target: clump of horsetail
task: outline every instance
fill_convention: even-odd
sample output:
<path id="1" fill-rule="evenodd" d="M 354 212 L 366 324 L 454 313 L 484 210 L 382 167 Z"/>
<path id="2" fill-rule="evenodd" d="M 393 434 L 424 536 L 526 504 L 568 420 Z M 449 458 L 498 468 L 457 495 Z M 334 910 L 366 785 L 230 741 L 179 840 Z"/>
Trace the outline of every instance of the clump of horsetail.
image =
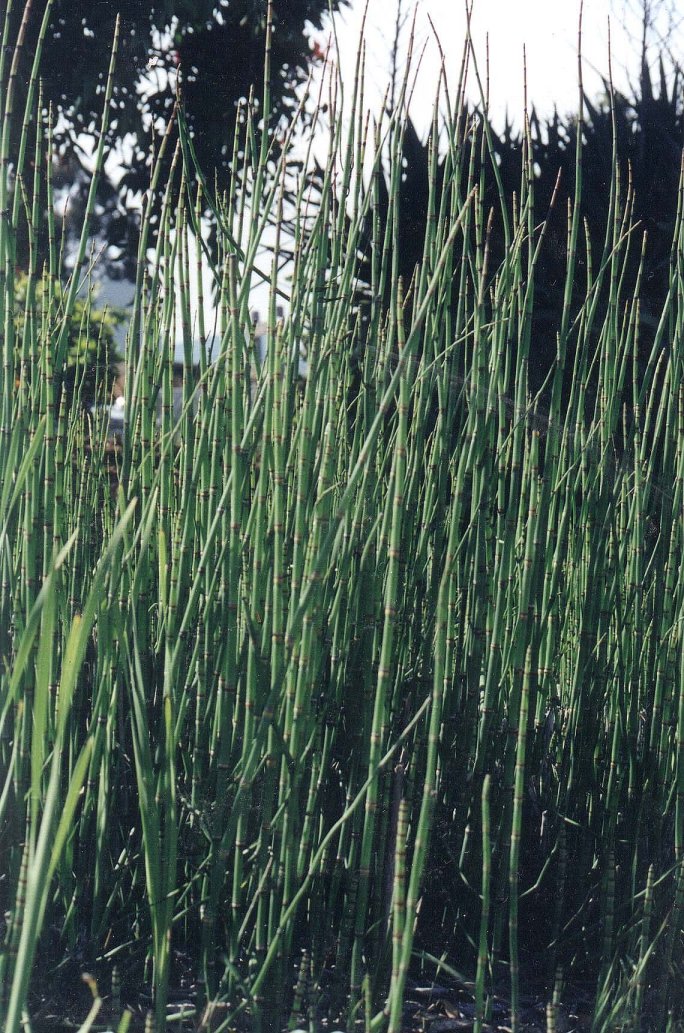
<path id="1" fill-rule="evenodd" d="M 683 533 L 684 403 L 680 326 L 684 303 L 681 221 L 673 241 L 669 292 L 645 362 L 640 363 L 639 285 L 627 273 L 636 238 L 616 164 L 601 256 L 581 242 L 581 135 L 568 223 L 565 301 L 557 316 L 557 356 L 543 396 L 531 397 L 527 374 L 535 307 L 534 274 L 548 213 L 536 212 L 528 147 L 513 208 L 501 192 L 490 133 L 464 119 L 463 82 L 432 126 L 429 215 L 422 258 L 409 284 L 397 276 L 406 84 L 396 111 L 373 122 L 365 111 L 361 53 L 347 123 L 338 118 L 342 87 L 331 71 L 321 90 L 331 129 L 317 187 L 289 161 L 301 109 L 279 154 L 271 154 L 268 131 L 269 29 L 260 123 L 253 104 L 236 127 L 231 188 L 215 197 L 210 170 L 199 169 L 179 98 L 168 183 L 159 183 L 160 158 L 142 224 L 138 276 L 126 352 L 126 426 L 114 487 L 104 466 L 100 424 L 63 385 L 65 328 L 79 292 L 103 148 L 98 153 L 86 220 L 67 289 L 52 205 L 50 133 L 38 102 L 39 46 L 23 111 L 17 112 L 16 68 L 24 41 L 7 4 L 0 53 L 0 310 L 3 338 L 0 434 L 0 848 L 3 857 L 0 1019 L 14 1033 L 31 1007 L 31 972 L 47 973 L 46 929 L 67 956 L 85 936 L 96 964 L 116 969 L 116 1013 L 122 1008 L 119 984 L 151 979 L 156 1027 L 163 1030 L 177 951 L 191 958 L 194 1012 L 265 1030 L 291 1027 L 326 998 L 342 1019 L 397 1031 L 414 962 L 443 952 L 467 976 L 480 1029 L 494 994 L 510 998 L 514 1029 L 532 953 L 548 959 L 549 1026 L 555 1022 L 563 981 L 597 979 L 594 1028 L 680 1021 L 684 819 L 684 711 L 680 667 L 683 591 L 677 573 Z M 16 332 L 14 243 L 22 220 L 27 220 L 32 257 L 20 338 Z M 265 362 L 260 360 L 250 313 L 250 286 L 259 274 L 269 283 Z M 215 328 L 194 307 L 205 264 L 217 299 Z M 184 353 L 180 404 L 174 412 L 173 357 L 178 338 Z M 216 222 L 216 251 L 203 242 L 201 212 Z M 116 40 L 102 114 L 104 136 L 115 75 Z M 493 226 L 503 227 L 504 256 L 493 260 Z M 262 252 L 268 222 L 277 226 L 270 258 Z M 279 272 L 286 249 L 294 256 L 289 283 Z M 387 218 L 380 219 L 381 177 L 388 182 Z M 489 183 L 498 187 L 498 208 L 484 207 Z M 7 125 L 23 119 L 18 153 Z M 587 279 L 577 301 L 579 257 Z"/>

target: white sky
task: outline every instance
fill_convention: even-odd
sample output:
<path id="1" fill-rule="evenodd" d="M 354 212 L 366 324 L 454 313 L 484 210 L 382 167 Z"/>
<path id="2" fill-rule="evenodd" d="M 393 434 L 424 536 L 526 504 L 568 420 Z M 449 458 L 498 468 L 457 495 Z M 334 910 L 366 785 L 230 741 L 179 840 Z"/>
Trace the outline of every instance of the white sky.
<path id="1" fill-rule="evenodd" d="M 490 113 L 497 128 L 501 126 L 506 114 L 519 128 L 523 109 L 523 51 L 526 47 L 528 100 L 541 116 L 551 114 L 556 105 L 562 115 L 578 110 L 577 48 L 580 0 L 475 0 L 471 25 L 480 73 L 484 81 L 486 70 L 486 40 L 489 39 L 490 89 Z M 465 0 L 369 0 L 364 37 L 367 50 L 366 103 L 373 109 L 378 110 L 389 80 L 390 59 L 398 1 L 407 20 L 400 42 L 400 56 L 406 53 L 412 13 L 416 9 L 414 59 L 424 50 L 411 111 L 419 130 L 428 130 L 441 62 L 430 22 L 434 25 L 444 53 L 452 96 L 458 79 L 466 33 Z M 638 78 L 641 31 L 641 0 L 584 0 L 582 43 L 584 87 L 591 99 L 602 92 L 602 76 L 608 72 L 608 22 L 609 18 L 614 86 L 625 91 Z M 360 32 L 366 0 L 355 0 L 335 16 L 343 85 L 351 91 Z M 657 60 L 658 44 L 666 43 L 679 58 L 684 38 L 678 20 L 684 23 L 684 0 L 649 0 L 657 16 L 650 35 L 652 43 L 651 61 Z M 254 290 L 252 304 L 263 313 L 267 307 L 268 290 L 263 285 Z M 470 99 L 479 100 L 475 80 L 470 74 Z M 330 36 L 330 24 L 318 38 L 323 47 Z M 106 291 L 110 303 L 125 303 L 125 298 L 114 298 Z M 207 310 L 207 320 L 213 320 L 213 313 Z M 207 282 L 205 298 L 211 295 Z"/>
<path id="2" fill-rule="evenodd" d="M 518 126 L 523 108 L 523 47 L 527 52 L 528 98 L 540 114 L 550 114 L 556 104 L 561 114 L 577 110 L 577 50 L 580 0 L 475 0 L 472 21 L 472 32 L 481 75 L 485 75 L 486 40 L 489 36 L 490 76 L 490 112 L 500 125 L 506 111 Z M 608 21 L 610 17 L 613 76 L 616 88 L 627 88 L 627 74 L 636 79 L 641 35 L 641 6 L 639 0 L 584 0 L 582 42 L 584 86 L 591 98 L 602 91 L 601 74 L 608 75 Z M 466 31 L 465 0 L 401 0 L 403 12 L 409 15 L 402 37 L 403 53 L 407 44 L 412 11 L 416 9 L 415 55 L 426 45 L 412 113 L 418 122 L 425 111 L 428 122 L 439 71 L 439 56 L 430 25 L 431 19 L 441 43 L 452 88 L 457 83 Z M 398 0 L 369 0 L 365 35 L 368 57 L 369 103 L 381 97 L 388 82 L 387 55 L 391 51 Z M 343 80 L 351 82 L 365 2 L 353 0 L 351 8 L 345 8 L 336 15 Z M 677 31 L 677 21 L 684 19 L 684 0 L 649 0 L 655 16 L 650 38 L 654 44 L 664 40 L 675 49 L 684 42 L 684 33 Z M 471 98 L 477 99 L 476 89 L 471 90 Z M 654 45 L 652 59 L 658 55 Z"/>
<path id="3" fill-rule="evenodd" d="M 506 113 L 514 125 L 520 128 L 524 106 L 524 55 L 526 51 L 528 107 L 534 106 L 540 116 L 551 115 L 556 105 L 561 116 L 578 111 L 578 38 L 580 0 L 474 0 L 471 28 L 481 80 L 485 84 L 487 45 L 489 53 L 490 114 L 497 129 L 502 127 Z M 452 97 L 456 90 L 466 35 L 465 0 L 355 0 L 336 14 L 335 19 L 342 82 L 351 93 L 361 30 L 366 10 L 364 38 L 366 46 L 366 104 L 379 111 L 390 77 L 390 56 L 394 37 L 397 3 L 401 3 L 406 25 L 400 39 L 400 54 L 406 54 L 414 8 L 416 15 L 413 61 L 423 53 L 410 111 L 419 131 L 428 132 L 439 76 L 440 58 L 431 23 L 439 39 L 444 54 Z M 609 37 L 614 88 L 630 93 L 629 84 L 638 80 L 641 39 L 641 0 L 584 0 L 582 19 L 582 64 L 584 89 L 591 100 L 603 92 L 603 79 L 608 77 Z M 649 0 L 654 17 L 649 37 L 653 44 L 649 59 L 653 65 L 664 42 L 675 50 L 684 43 L 684 33 L 677 24 L 679 18 L 684 26 L 684 0 Z M 253 304 L 262 314 L 267 310 L 268 290 L 263 283 L 253 289 Z M 477 83 L 471 70 L 468 95 L 472 101 L 479 102 Z M 331 38 L 329 26 L 317 37 L 323 48 Z"/>

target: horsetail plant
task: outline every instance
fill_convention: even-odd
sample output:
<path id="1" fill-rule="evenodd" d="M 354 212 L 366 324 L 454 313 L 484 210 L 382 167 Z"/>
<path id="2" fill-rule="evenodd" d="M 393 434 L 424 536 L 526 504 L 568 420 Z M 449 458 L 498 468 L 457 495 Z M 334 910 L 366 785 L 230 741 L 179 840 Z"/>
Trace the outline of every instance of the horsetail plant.
<path id="1" fill-rule="evenodd" d="M 511 1028 L 523 1028 L 523 994 L 532 972 L 543 968 L 550 1030 L 572 985 L 592 983 L 595 1033 L 616 1027 L 659 1030 L 682 1021 L 681 926 L 684 912 L 683 589 L 678 576 L 684 513 L 682 185 L 666 299 L 654 330 L 642 318 L 644 246 L 632 221 L 633 187 L 614 153 L 599 247 L 583 234 L 582 132 L 577 132 L 576 177 L 567 201 L 563 301 L 553 316 L 554 361 L 533 392 L 530 365 L 535 358 L 536 278 L 554 213 L 537 210 L 529 121 L 526 118 L 519 192 L 506 198 L 487 117 L 472 122 L 464 110 L 467 67 L 477 69 L 469 42 L 455 101 L 441 76 L 428 145 L 428 220 L 414 275 L 402 279 L 398 263 L 407 213 L 400 204 L 410 73 L 393 111 L 375 119 L 364 109 L 364 55 L 345 91 L 331 65 L 323 78 L 311 126 L 330 120 L 320 164 L 298 163 L 299 132 L 310 158 L 324 144 L 320 130 L 307 130 L 305 98 L 285 132 L 285 148 L 273 151 L 269 127 L 270 4 L 262 98 L 245 102 L 232 147 L 234 172 L 226 195 L 211 189 L 212 170 L 200 168 L 183 106 L 183 84 L 165 137 L 155 143 L 150 190 L 142 207 L 137 277 L 126 347 L 124 441 L 110 442 L 82 368 L 67 391 L 67 335 L 91 274 L 89 230 L 115 83 L 115 39 L 87 217 L 75 255 L 65 255 L 53 209 L 51 113 L 41 110 L 39 45 L 23 111 L 18 111 L 17 70 L 27 31 L 14 3 L 6 4 L 0 49 L 0 1019 L 10 1033 L 37 1007 L 36 987 L 59 998 L 56 943 L 65 963 L 83 951 L 111 983 L 120 1028 L 130 1021 L 125 996 L 152 984 L 150 1027 L 162 1030 L 173 1015 L 211 1016 L 212 1028 L 292 1029 L 323 1017 L 398 1033 L 405 1018 L 406 987 L 432 965 L 431 975 L 465 972 L 460 989 L 472 995 L 476 1030 L 489 1020 L 494 996 L 510 1000 Z M 264 358 L 249 311 L 252 284 L 265 278 L 268 289 Z M 30 240 L 21 312 L 16 244 L 20 229 Z M 95 318 L 83 297 L 82 339 Z M 216 322 L 203 311 L 203 297 L 214 296 Z M 183 1002 L 169 1010 L 187 971 Z"/>

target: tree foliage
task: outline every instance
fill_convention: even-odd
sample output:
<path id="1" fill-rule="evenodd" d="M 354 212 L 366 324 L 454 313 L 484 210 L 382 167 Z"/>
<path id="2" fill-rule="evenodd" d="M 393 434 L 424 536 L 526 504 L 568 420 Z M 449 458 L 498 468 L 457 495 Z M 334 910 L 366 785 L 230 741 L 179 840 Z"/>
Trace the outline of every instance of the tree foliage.
<path id="1" fill-rule="evenodd" d="M 102 96 L 117 14 L 120 18 L 120 35 L 113 111 L 108 133 L 111 145 L 119 145 L 125 165 L 122 179 L 104 179 L 99 195 L 98 228 L 109 245 L 109 267 L 126 276 L 134 259 L 137 198 L 148 186 L 151 155 L 151 129 L 161 133 L 171 117 L 179 71 L 187 119 L 199 160 L 211 177 L 216 169 L 220 186 L 225 187 L 231 174 L 230 163 L 238 102 L 254 88 L 257 105 L 262 92 L 267 0 L 163 0 L 146 4 L 133 0 L 54 0 L 41 66 L 44 102 L 52 105 L 55 118 L 55 139 L 60 155 L 59 181 L 70 190 L 70 209 L 75 223 L 87 190 L 87 139 L 95 140 L 100 122 Z M 271 120 L 274 125 L 290 111 L 316 57 L 305 30 L 322 28 L 323 14 L 330 8 L 326 0 L 273 0 L 273 34 L 271 58 Z M 27 75 L 45 4 L 34 1 L 30 11 L 29 43 L 23 58 Z M 330 9 L 334 12 L 350 0 L 333 0 Z"/>
<path id="2" fill-rule="evenodd" d="M 575 291 L 579 303 L 586 293 L 587 255 L 591 256 L 594 276 L 603 258 L 606 237 L 614 143 L 621 176 L 619 210 L 630 204 L 630 237 L 625 274 L 634 285 L 644 250 L 640 289 L 640 337 L 643 354 L 648 354 L 667 292 L 684 142 L 684 109 L 681 70 L 660 58 L 653 73 L 644 59 L 633 97 L 613 90 L 604 82 L 605 94 L 598 99 L 585 96 L 582 129 L 582 179 L 580 203 L 585 237 L 579 242 Z M 535 224 L 547 223 L 535 274 L 535 304 L 530 362 L 531 385 L 540 388 L 555 357 L 558 314 L 562 310 L 567 256 L 568 205 L 575 203 L 575 158 L 579 122 L 574 115 L 541 118 L 533 110 L 530 115 L 529 145 L 534 178 Z M 400 186 L 397 269 L 406 284 L 410 283 L 422 258 L 429 211 L 429 160 L 431 143 L 422 139 L 410 119 L 403 140 L 403 174 Z M 490 122 L 488 129 L 508 211 L 512 210 L 520 194 L 524 152 L 523 134 L 507 124 L 500 130 Z M 505 253 L 500 197 L 491 176 L 486 200 L 492 214 L 489 242 L 491 274 L 494 278 Z M 484 120 L 471 110 L 462 111 L 461 162 L 467 169 L 471 147 L 484 154 L 483 142 Z M 389 216 L 389 190 L 381 178 L 376 215 L 384 226 Z M 437 198 L 441 193 L 443 158 L 437 170 Z M 387 305 L 392 284 L 386 283 Z"/>
<path id="3" fill-rule="evenodd" d="M 125 321 L 124 313 L 115 308 L 99 308 L 95 296 L 84 296 L 76 299 L 67 330 L 67 357 L 63 386 L 69 396 L 78 389 L 83 404 L 90 404 L 94 401 L 108 401 L 117 372 L 117 363 L 121 358 L 117 350 L 116 331 Z M 59 317 L 65 299 L 66 289 L 58 282 L 50 285 L 46 276 L 31 288 L 29 278 L 22 273 L 16 278 L 14 287 L 16 340 L 20 348 L 26 328 L 30 340 L 37 328 L 26 327 L 27 292 L 32 289 L 39 310 L 48 309 L 51 318 Z M 29 319 L 34 318 L 35 312 L 33 305 L 28 305 Z"/>

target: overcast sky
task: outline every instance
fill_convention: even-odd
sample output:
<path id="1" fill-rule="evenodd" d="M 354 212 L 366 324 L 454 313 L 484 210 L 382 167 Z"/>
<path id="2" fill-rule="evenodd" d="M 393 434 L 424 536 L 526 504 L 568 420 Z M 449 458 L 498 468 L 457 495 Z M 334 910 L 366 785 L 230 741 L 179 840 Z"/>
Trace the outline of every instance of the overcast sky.
<path id="1" fill-rule="evenodd" d="M 472 30 L 480 70 L 484 79 L 487 35 L 489 39 L 490 77 L 490 116 L 500 126 L 506 113 L 520 127 L 523 107 L 523 50 L 526 46 L 528 99 L 541 115 L 551 114 L 555 105 L 563 116 L 578 109 L 577 56 L 580 0 L 475 0 Z M 613 77 L 616 88 L 624 90 L 638 75 L 641 31 L 641 0 L 584 0 L 582 44 L 584 87 L 591 98 L 603 91 L 601 76 L 608 72 L 608 21 L 610 17 Z M 428 130 L 439 70 L 439 54 L 430 23 L 431 19 L 444 51 L 451 88 L 457 83 L 466 32 L 465 5 L 461 0 L 401 0 L 407 24 L 401 39 L 400 55 L 405 55 L 412 12 L 416 9 L 415 55 L 423 53 L 411 114 L 419 129 Z M 369 0 L 364 38 L 367 46 L 367 105 L 377 112 L 388 82 L 397 0 Z M 365 1 L 355 0 L 335 16 L 343 84 L 352 83 Z M 684 0 L 650 0 L 651 8 L 660 14 L 651 32 L 652 60 L 656 60 L 659 42 L 670 46 L 678 58 L 684 43 L 684 35 L 676 23 L 684 12 Z M 264 313 L 269 293 L 263 284 L 253 292 L 252 304 Z M 208 321 L 213 319 L 209 304 L 211 292 L 207 278 L 205 289 Z M 471 75 L 470 99 L 477 100 L 476 83 Z M 129 298 L 108 296 L 110 303 L 126 304 Z M 318 40 L 323 46 L 330 35 L 330 25 Z"/>
<path id="2" fill-rule="evenodd" d="M 555 105 L 562 116 L 578 110 L 578 52 L 579 0 L 475 0 L 471 26 L 481 78 L 485 77 L 488 38 L 490 74 L 490 114 L 496 126 L 502 126 L 506 113 L 515 126 L 520 127 L 524 95 L 523 54 L 526 49 L 528 103 L 541 115 L 551 115 Z M 388 82 L 397 3 L 401 3 L 406 25 L 401 37 L 400 56 L 406 55 L 412 18 L 415 9 L 414 59 L 423 54 L 410 112 L 419 130 L 428 131 L 441 63 L 432 25 L 438 36 L 444 54 L 451 89 L 455 91 L 466 37 L 465 0 L 368 0 L 364 36 L 367 54 L 366 103 L 373 110 L 379 110 Z M 616 89 L 627 90 L 639 75 L 642 0 L 584 0 L 582 23 L 582 62 L 584 87 L 591 99 L 603 92 L 602 77 L 608 76 L 609 18 L 613 81 Z M 351 88 L 366 0 L 354 0 L 334 16 L 342 81 Z M 652 64 L 657 58 L 659 42 L 676 49 L 684 44 L 684 34 L 677 26 L 684 0 L 650 0 L 655 22 L 650 31 Z M 254 288 L 251 302 L 262 314 L 267 308 L 268 290 L 263 283 Z M 471 74 L 469 96 L 474 102 L 479 99 L 476 81 Z M 331 37 L 329 25 L 317 39 L 323 47 Z"/>
<path id="3" fill-rule="evenodd" d="M 519 125 L 523 104 L 523 47 L 527 50 L 528 97 L 541 114 L 550 114 L 556 104 L 561 114 L 577 110 L 577 49 L 580 0 L 475 0 L 472 27 L 478 62 L 484 77 L 487 34 L 489 38 L 490 72 L 490 110 L 495 121 L 502 120 L 507 109 L 512 120 Z M 640 0 L 584 0 L 582 48 L 585 90 L 593 97 L 602 91 L 601 74 L 608 75 L 608 18 L 611 24 L 611 49 L 615 87 L 626 89 L 628 72 L 632 79 L 638 72 L 641 7 Z M 426 46 L 412 114 L 418 121 L 424 111 L 429 119 L 440 60 L 430 24 L 430 18 L 441 41 L 452 86 L 458 79 L 466 25 L 464 0 L 403 0 L 402 6 L 408 20 L 416 8 L 415 54 Z M 368 53 L 369 104 L 382 95 L 387 83 L 387 55 L 391 50 L 397 0 L 369 0 L 365 36 Z M 365 3 L 354 0 L 351 7 L 343 9 L 335 18 L 341 50 L 340 58 L 344 80 L 353 76 L 354 62 Z M 684 38 L 674 27 L 684 11 L 684 0 L 649 0 L 656 19 L 650 36 L 654 44 L 663 39 L 675 48 Z M 408 41 L 408 24 L 401 39 L 405 49 Z"/>

